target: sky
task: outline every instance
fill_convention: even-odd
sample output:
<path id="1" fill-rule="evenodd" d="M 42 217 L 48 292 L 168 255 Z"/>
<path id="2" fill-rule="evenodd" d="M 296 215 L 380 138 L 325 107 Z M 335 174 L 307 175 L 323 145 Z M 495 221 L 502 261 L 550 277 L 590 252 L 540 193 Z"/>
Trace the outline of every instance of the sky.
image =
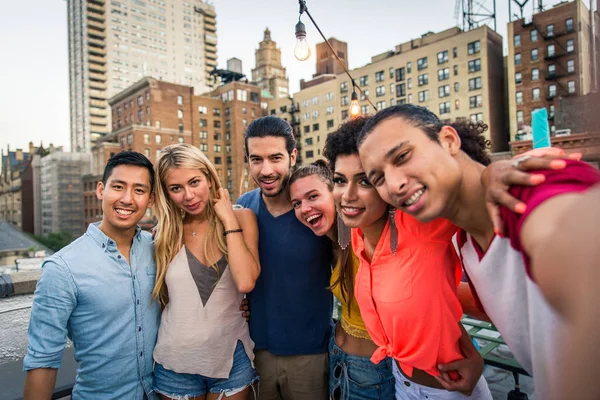
<path id="1" fill-rule="evenodd" d="M 0 19 L 0 146 L 5 152 L 8 144 L 11 149 L 20 148 L 28 149 L 28 141 L 70 148 L 67 19 L 66 0 L 3 1 Z M 455 0 L 429 0 L 425 1 L 403 0 L 307 0 L 307 8 L 327 38 L 333 37 L 348 42 L 349 68 L 356 68 L 369 63 L 372 56 L 391 50 L 398 44 L 420 36 L 427 31 L 437 32 L 457 25 L 455 10 Z M 303 16 L 307 31 L 307 39 L 313 50 L 311 58 L 303 63 L 293 57 L 295 41 L 294 30 L 298 17 L 298 0 L 210 0 L 217 12 L 218 58 L 219 67 L 225 68 L 227 59 L 236 57 L 242 60 L 244 73 L 250 78 L 255 59 L 254 53 L 262 39 L 266 27 L 270 28 L 272 38 L 282 50 L 282 63 L 286 67 L 292 93 L 298 91 L 300 79 L 310 79 L 315 71 L 314 45 L 322 40 L 307 17 Z M 508 18 L 508 2 L 514 0 L 497 0 L 497 31 L 505 37 Z M 484 3 L 490 10 L 494 0 L 477 0 L 473 3 Z M 544 6 L 553 6 L 559 0 L 544 0 Z M 527 5 L 526 13 L 531 14 L 532 6 Z"/>

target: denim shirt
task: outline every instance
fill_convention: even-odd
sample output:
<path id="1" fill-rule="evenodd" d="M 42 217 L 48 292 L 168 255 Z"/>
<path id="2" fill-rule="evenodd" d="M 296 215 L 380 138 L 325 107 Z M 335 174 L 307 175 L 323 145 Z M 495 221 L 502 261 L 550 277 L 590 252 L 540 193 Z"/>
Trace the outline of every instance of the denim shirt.
<path id="1" fill-rule="evenodd" d="M 59 368 L 65 348 L 66 336 L 73 341 L 74 357 L 78 364 L 76 381 L 72 399 L 144 399 L 145 394 L 151 398 L 153 383 L 153 349 L 155 345 L 160 317 L 159 304 L 151 299 L 156 273 L 153 244 L 150 234 L 137 227 L 130 253 L 130 265 L 117 248 L 115 242 L 103 233 L 96 224 L 90 224 L 86 233 L 72 243 L 44 261 L 41 275 L 35 291 L 28 333 L 28 348 L 24 363 L 25 371 L 40 368 Z"/>

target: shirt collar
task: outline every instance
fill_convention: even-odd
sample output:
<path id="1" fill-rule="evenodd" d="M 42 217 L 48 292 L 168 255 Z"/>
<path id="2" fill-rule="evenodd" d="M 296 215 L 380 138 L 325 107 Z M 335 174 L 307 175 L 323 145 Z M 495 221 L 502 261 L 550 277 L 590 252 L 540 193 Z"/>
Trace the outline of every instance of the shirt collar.
<path id="1" fill-rule="evenodd" d="M 103 231 L 99 229 L 100 222 L 96 222 L 89 225 L 86 233 L 94 239 L 103 249 L 108 249 L 106 248 L 117 246 L 114 240 L 106 235 Z M 134 240 L 141 241 L 141 235 L 142 229 L 138 226 L 136 226 L 136 230 L 134 236 Z"/>

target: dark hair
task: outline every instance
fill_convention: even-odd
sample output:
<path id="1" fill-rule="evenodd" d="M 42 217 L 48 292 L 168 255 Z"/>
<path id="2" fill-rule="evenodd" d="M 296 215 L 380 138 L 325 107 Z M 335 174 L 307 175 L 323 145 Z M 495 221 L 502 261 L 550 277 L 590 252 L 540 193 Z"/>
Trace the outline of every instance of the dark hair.
<path id="1" fill-rule="evenodd" d="M 291 154 L 296 144 L 294 137 L 293 131 L 289 123 L 283 119 L 275 116 L 266 116 L 255 120 L 249 125 L 244 135 L 245 153 L 248 157 L 248 139 L 254 137 L 260 138 L 273 136 L 274 137 L 283 137 L 286 141 L 286 148 L 289 154 Z"/>
<path id="2" fill-rule="evenodd" d="M 490 141 L 485 138 L 483 134 L 489 127 L 481 121 L 474 122 L 464 119 L 457 119 L 455 122 L 448 124 L 443 123 L 434 113 L 423 107 L 410 104 L 404 104 L 387 108 L 374 115 L 362 129 L 357 138 L 357 146 L 359 147 L 368 135 L 381 123 L 391 118 L 398 117 L 403 119 L 415 127 L 420 129 L 432 140 L 439 143 L 439 133 L 443 126 L 447 125 L 456 130 L 461 140 L 461 150 L 465 152 L 470 158 L 477 162 L 487 166 L 492 163 L 486 150 L 490 147 Z"/>
<path id="3" fill-rule="evenodd" d="M 107 181 L 111 175 L 114 168 L 121 165 L 128 165 L 141 167 L 148 169 L 150 180 L 151 193 L 154 188 L 155 172 L 152 164 L 148 158 L 138 152 L 128 151 L 122 151 L 112 156 L 108 161 L 105 167 L 102 179 L 103 184 L 106 185 Z"/>
<path id="4" fill-rule="evenodd" d="M 333 189 L 332 173 L 326 161 L 322 160 L 317 160 L 309 164 L 304 165 L 295 170 L 292 174 L 287 185 L 290 186 L 299 179 L 314 175 L 318 175 L 321 180 L 327 185 L 329 191 L 332 191 Z"/>
<path id="5" fill-rule="evenodd" d="M 357 140 L 360 132 L 370 119 L 370 116 L 358 116 L 342 124 L 333 132 L 328 135 L 325 141 L 323 152 L 324 157 L 328 160 L 331 170 L 335 172 L 335 165 L 337 157 L 341 155 L 349 155 L 358 154 Z"/>

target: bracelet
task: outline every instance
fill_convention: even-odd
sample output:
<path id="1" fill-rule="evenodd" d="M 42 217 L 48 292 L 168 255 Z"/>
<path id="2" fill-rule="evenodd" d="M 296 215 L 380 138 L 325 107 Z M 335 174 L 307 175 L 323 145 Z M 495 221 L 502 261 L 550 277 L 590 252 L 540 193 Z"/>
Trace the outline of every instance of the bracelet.
<path id="1" fill-rule="evenodd" d="M 225 230 L 223 233 L 223 236 L 226 236 L 231 233 L 239 233 L 243 232 L 243 229 L 241 228 L 237 229 L 229 230 Z"/>

